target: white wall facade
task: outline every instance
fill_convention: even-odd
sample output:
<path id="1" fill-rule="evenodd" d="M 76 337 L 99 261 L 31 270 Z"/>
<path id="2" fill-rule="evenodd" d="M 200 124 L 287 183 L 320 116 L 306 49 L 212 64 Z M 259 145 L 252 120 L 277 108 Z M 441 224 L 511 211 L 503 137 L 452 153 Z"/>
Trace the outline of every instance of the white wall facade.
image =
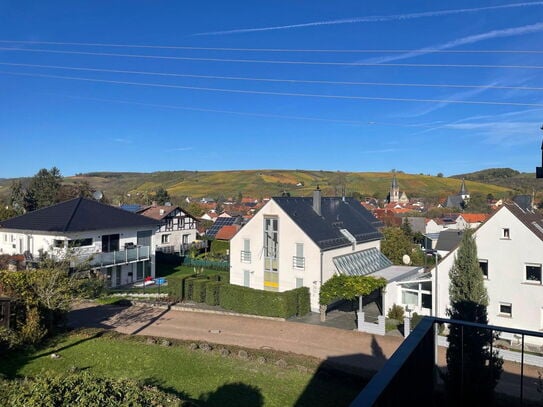
<path id="1" fill-rule="evenodd" d="M 507 207 L 503 207 L 474 233 L 478 251 L 478 260 L 486 260 L 488 265 L 488 277 L 485 282 L 489 298 L 488 315 L 490 324 L 520 329 L 539 331 L 543 329 L 543 286 L 540 282 L 526 281 L 526 265 L 543 265 L 543 242 L 533 233 L 515 216 L 509 211 Z M 457 248 L 438 265 L 438 316 L 446 317 L 446 309 L 450 307 L 448 290 L 449 282 L 449 272 L 455 260 Z M 511 305 L 511 316 L 500 311 L 500 305 Z M 504 237 L 504 229 L 509 229 L 509 238 Z M 505 333 L 501 337 L 508 338 Z"/>
<path id="2" fill-rule="evenodd" d="M 350 246 L 322 252 L 315 242 L 314 243 L 281 208 L 275 201 L 271 200 L 230 240 L 230 283 L 243 286 L 246 282 L 247 270 L 249 274 L 249 288 L 264 289 L 264 258 L 263 254 L 264 242 L 264 221 L 266 217 L 274 217 L 278 219 L 278 239 L 279 243 L 278 258 L 279 265 L 278 270 L 279 283 L 278 288 L 280 292 L 294 289 L 301 278 L 302 286 L 308 287 L 310 291 L 311 307 L 313 312 L 319 312 L 319 298 L 320 286 L 336 273 L 336 269 L 333 263 L 333 257 L 367 249 L 373 247 L 380 248 L 380 240 L 359 244 L 354 248 Z M 303 252 L 305 263 L 303 268 L 295 267 L 293 259 L 296 254 L 296 244 L 303 244 Z M 245 238 L 250 240 L 250 262 L 242 260 L 242 254 Z"/>

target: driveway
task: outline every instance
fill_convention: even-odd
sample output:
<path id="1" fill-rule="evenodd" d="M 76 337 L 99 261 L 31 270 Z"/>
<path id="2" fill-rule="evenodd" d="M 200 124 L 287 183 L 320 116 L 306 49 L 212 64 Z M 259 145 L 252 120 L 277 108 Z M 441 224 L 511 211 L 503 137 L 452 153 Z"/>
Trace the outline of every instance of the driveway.
<path id="1" fill-rule="evenodd" d="M 133 306 L 129 307 L 103 306 L 92 303 L 83 303 L 77 305 L 69 315 L 68 324 L 73 327 L 98 327 L 115 330 L 127 334 L 137 334 L 193 341 L 199 341 L 257 349 L 269 349 L 311 356 L 315 357 L 339 367 L 365 375 L 372 375 L 382 367 L 402 342 L 403 338 L 391 336 L 379 336 L 348 330 L 297 322 L 262 319 L 251 317 L 224 315 L 187 311 L 166 310 L 157 308 Z M 520 364 L 506 361 L 504 365 L 504 373 L 496 390 L 518 397 L 519 389 Z M 538 369 L 531 366 L 524 366 L 525 397 L 535 400 L 542 396 L 536 391 Z M 439 366 L 445 366 L 445 348 L 439 348 Z"/>
<path id="2" fill-rule="evenodd" d="M 185 311 L 166 310 L 154 308 L 134 307 L 103 306 L 92 304 L 80 304 L 69 314 L 69 325 L 73 327 L 92 326 L 113 329 L 126 334 L 136 334 L 186 340 L 200 341 L 258 349 L 270 349 L 312 356 L 363 372 L 373 373 L 380 369 L 401 343 L 403 338 L 370 335 L 358 332 L 295 322 L 274 320 L 240 316 L 222 315 Z"/>

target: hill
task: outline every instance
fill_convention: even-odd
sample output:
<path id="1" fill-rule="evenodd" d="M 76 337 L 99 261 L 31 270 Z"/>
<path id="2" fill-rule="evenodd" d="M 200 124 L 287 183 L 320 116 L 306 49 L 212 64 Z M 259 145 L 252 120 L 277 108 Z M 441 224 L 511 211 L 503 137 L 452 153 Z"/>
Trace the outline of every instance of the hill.
<path id="1" fill-rule="evenodd" d="M 65 178 L 65 182 L 88 181 L 94 189 L 102 190 L 108 198 L 115 200 L 130 201 L 126 194 L 151 194 L 159 187 L 165 187 L 172 197 L 236 197 L 240 192 L 245 196 L 260 198 L 280 195 L 284 190 L 295 196 L 309 196 L 318 184 L 325 195 L 340 195 L 344 185 L 347 196 L 355 192 L 363 196 L 387 197 L 393 173 L 387 172 L 345 172 L 298 170 L 240 170 L 238 171 L 176 171 L 145 173 L 103 172 L 87 173 Z M 460 186 L 459 179 L 400 173 L 396 173 L 401 191 L 405 191 L 409 197 L 423 197 L 433 199 L 444 198 L 448 195 L 457 193 Z M 493 194 L 495 196 L 508 196 L 511 192 L 509 188 L 473 181 L 466 184 L 471 193 Z M 1 180 L 0 185 L 0 195 L 7 196 L 11 180 Z"/>
<path id="2" fill-rule="evenodd" d="M 465 178 L 466 180 L 500 186 L 513 190 L 517 193 L 532 194 L 533 191 L 539 193 L 543 192 L 543 179 L 536 179 L 535 173 L 522 173 L 510 168 L 492 168 L 471 173 L 455 175 L 450 178 L 460 179 Z"/>

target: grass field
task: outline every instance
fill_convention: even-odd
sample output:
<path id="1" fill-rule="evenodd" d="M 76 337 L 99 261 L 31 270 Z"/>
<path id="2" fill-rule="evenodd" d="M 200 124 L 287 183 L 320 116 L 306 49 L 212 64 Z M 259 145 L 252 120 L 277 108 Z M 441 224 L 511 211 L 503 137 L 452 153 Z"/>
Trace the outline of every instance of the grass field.
<path id="1" fill-rule="evenodd" d="M 34 352 L 9 354 L 0 364 L 0 373 L 9 377 L 38 375 L 44 370 L 65 372 L 76 367 L 100 376 L 130 378 L 155 385 L 166 391 L 173 393 L 200 406 L 341 406 L 348 405 L 363 387 L 363 381 L 341 375 L 336 376 L 328 371 L 317 373 L 318 361 L 307 357 L 285 354 L 273 354 L 268 350 L 266 356 L 267 363 L 260 363 L 249 349 L 249 360 L 238 359 L 236 350 L 226 357 L 215 350 L 208 352 L 200 350 L 190 350 L 187 343 L 180 342 L 168 347 L 145 343 L 146 337 L 131 337 L 113 333 L 107 333 L 100 336 L 74 334 L 59 338 L 54 345 Z M 278 367 L 274 358 L 280 358 L 288 362 L 288 367 Z M 62 357 L 54 360 L 49 356 L 53 351 Z"/>

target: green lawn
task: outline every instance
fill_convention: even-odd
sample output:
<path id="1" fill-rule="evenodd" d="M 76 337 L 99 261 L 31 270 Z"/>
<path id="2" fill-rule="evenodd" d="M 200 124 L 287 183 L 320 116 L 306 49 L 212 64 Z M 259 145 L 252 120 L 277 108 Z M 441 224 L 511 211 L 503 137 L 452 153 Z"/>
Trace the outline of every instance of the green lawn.
<path id="1" fill-rule="evenodd" d="M 190 350 L 185 342 L 168 347 L 143 342 L 146 338 L 120 336 L 109 334 L 97 337 L 74 334 L 67 337 L 63 337 L 52 346 L 32 353 L 12 353 L 0 363 L 0 372 L 8 377 L 39 375 L 42 370 L 68 371 L 74 366 L 100 376 L 132 378 L 156 385 L 164 390 L 176 393 L 182 398 L 191 400 L 201 406 L 308 406 L 337 406 L 348 405 L 361 389 L 363 381 L 323 372 L 315 374 L 317 363 L 311 359 L 300 356 L 274 354 L 277 358 L 285 358 L 290 366 L 285 368 L 276 366 L 269 350 L 266 364 L 260 364 L 252 353 L 249 360 L 242 360 L 231 355 L 226 358 L 215 351 L 208 352 Z M 53 359 L 49 356 L 53 352 L 60 354 L 61 359 Z"/>

